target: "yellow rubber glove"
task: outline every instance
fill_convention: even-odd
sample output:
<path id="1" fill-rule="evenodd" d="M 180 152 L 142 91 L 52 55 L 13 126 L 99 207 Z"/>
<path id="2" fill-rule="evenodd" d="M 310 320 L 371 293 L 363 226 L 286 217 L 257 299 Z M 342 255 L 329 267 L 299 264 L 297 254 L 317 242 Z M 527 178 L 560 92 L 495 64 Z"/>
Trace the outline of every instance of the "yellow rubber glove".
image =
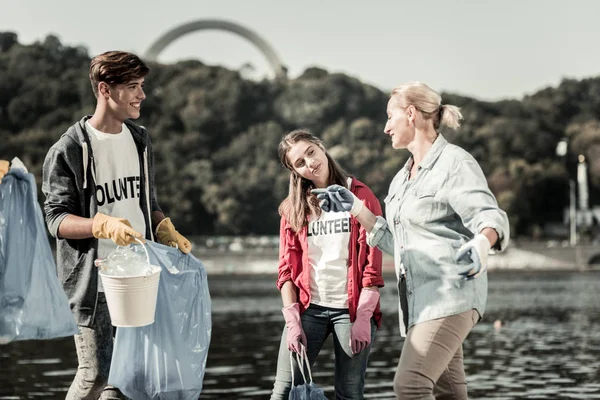
<path id="1" fill-rule="evenodd" d="M 8 172 L 10 164 L 9 161 L 4 160 L 0 160 L 0 183 L 1 183 L 3 178 L 6 174 Z"/>
<path id="2" fill-rule="evenodd" d="M 158 242 L 165 245 L 173 247 L 178 247 L 179 250 L 186 254 L 190 252 L 192 248 L 192 246 L 188 239 L 187 239 L 177 231 L 169 218 L 164 218 L 157 226 L 156 230 L 156 234 Z"/>
<path id="3" fill-rule="evenodd" d="M 130 223 L 127 219 L 116 217 L 112 217 L 102 213 L 98 213 L 94 216 L 92 230 L 94 237 L 100 239 L 110 239 L 119 246 L 124 246 L 136 242 L 135 238 L 139 238 L 143 240 L 143 235 L 132 228 Z"/>

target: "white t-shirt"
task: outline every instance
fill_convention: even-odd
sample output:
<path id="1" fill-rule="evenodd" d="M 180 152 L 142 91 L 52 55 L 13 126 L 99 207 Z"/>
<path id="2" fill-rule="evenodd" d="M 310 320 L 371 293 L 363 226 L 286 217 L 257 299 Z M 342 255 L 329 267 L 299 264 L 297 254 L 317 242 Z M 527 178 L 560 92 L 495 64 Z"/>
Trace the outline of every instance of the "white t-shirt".
<path id="1" fill-rule="evenodd" d="M 311 303 L 332 308 L 348 308 L 348 264 L 351 217 L 349 212 L 323 212 L 317 220 L 314 216 L 309 220 L 308 231 L 308 259 L 311 266 L 310 284 L 311 294 Z"/>
<path id="2" fill-rule="evenodd" d="M 95 164 L 96 196 L 98 207 L 98 212 L 115 217 L 119 217 L 127 219 L 135 230 L 145 236 L 146 224 L 140 205 L 141 186 L 144 184 L 141 180 L 139 159 L 136 145 L 129 129 L 123 123 L 122 130 L 119 134 L 107 134 L 96 129 L 86 122 L 86 129 L 89 134 Z M 110 239 L 99 239 L 98 258 L 104 258 L 118 246 Z M 100 279 L 99 290 L 102 290 Z"/>

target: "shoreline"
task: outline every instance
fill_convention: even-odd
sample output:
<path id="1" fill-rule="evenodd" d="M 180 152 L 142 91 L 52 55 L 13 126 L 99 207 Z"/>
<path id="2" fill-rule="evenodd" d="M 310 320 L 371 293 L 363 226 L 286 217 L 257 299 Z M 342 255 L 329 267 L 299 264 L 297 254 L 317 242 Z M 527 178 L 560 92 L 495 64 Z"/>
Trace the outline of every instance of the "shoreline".
<path id="1" fill-rule="evenodd" d="M 522 242 L 516 241 L 503 252 L 490 255 L 488 262 L 488 271 L 504 270 L 509 271 L 589 271 L 600 270 L 600 246 L 591 244 L 572 247 L 556 245 L 550 242 Z M 278 249 L 272 246 L 267 247 L 248 244 L 244 244 L 237 238 L 228 245 L 224 243 L 214 247 L 204 247 L 195 242 L 193 254 L 203 262 L 209 273 L 214 274 L 276 274 L 278 263 Z M 383 272 L 394 272 L 393 258 L 385 253 L 383 259 Z"/>

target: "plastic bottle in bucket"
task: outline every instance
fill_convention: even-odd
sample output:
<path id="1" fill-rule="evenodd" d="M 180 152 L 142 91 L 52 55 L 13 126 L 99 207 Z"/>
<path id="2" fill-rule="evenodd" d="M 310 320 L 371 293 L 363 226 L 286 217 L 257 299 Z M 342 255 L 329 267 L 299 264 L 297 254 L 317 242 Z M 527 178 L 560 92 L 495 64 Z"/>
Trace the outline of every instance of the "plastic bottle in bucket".
<path id="1" fill-rule="evenodd" d="M 133 270 L 129 275 L 126 265 L 113 268 L 102 260 L 96 260 L 96 265 L 100 267 L 100 275 L 111 319 L 113 325 L 119 327 L 139 327 L 148 325 L 154 322 L 161 268 L 159 266 L 151 265 L 149 255 L 143 242 L 136 239 L 142 246 L 145 252 L 148 269 L 142 272 Z"/>

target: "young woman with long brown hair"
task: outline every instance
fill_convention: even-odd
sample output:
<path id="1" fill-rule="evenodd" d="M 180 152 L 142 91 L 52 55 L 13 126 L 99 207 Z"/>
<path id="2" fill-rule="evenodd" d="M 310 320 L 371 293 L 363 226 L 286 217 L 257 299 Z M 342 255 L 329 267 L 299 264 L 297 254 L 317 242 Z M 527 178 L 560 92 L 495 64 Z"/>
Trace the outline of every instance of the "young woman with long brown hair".
<path id="1" fill-rule="evenodd" d="M 368 357 L 376 328 L 380 325 L 379 294 L 378 288 L 384 285 L 381 273 L 382 254 L 379 249 L 368 247 L 366 240 L 367 233 L 354 216 L 361 210 L 351 210 L 345 213 L 325 212 L 320 209 L 318 200 L 311 190 L 335 184 L 349 188 L 374 215 L 382 215 L 381 207 L 378 200 L 366 185 L 347 174 L 328 153 L 322 141 L 306 130 L 295 130 L 284 137 L 279 146 L 279 155 L 282 163 L 290 172 L 289 196 L 278 207 L 281 217 L 279 271 L 277 285 L 281 292 L 283 303 L 283 314 L 286 322 L 281 341 L 276 378 L 271 399 L 287 399 L 292 383 L 290 359 L 291 352 L 301 353 L 301 347 L 305 346 L 309 364 L 312 366 L 327 337 L 333 333 L 335 360 L 335 392 L 338 399 L 362 399 Z M 294 359 L 294 385 L 300 384 L 302 377 Z"/>

